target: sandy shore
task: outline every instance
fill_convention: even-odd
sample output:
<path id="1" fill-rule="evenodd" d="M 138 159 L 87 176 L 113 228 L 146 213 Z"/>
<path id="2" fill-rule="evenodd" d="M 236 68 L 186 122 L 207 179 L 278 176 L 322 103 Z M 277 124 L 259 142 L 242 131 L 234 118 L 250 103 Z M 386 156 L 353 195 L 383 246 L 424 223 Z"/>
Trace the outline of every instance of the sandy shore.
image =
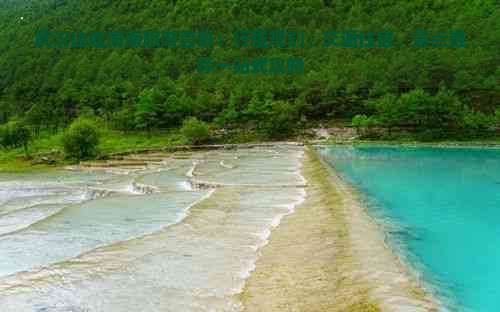
<path id="1" fill-rule="evenodd" d="M 305 311 L 309 312 L 324 311 L 364 311 L 368 312 L 383 311 L 438 311 L 434 298 L 422 288 L 418 280 L 399 260 L 385 243 L 383 232 L 380 227 L 367 213 L 357 198 L 356 192 L 338 178 L 334 171 L 326 168 L 313 150 L 307 150 L 303 163 L 302 174 L 308 181 L 307 196 L 304 202 L 296 208 L 295 213 L 284 218 L 280 226 L 272 233 L 269 244 L 262 249 L 256 268 L 247 282 L 241 297 L 246 311 Z"/>

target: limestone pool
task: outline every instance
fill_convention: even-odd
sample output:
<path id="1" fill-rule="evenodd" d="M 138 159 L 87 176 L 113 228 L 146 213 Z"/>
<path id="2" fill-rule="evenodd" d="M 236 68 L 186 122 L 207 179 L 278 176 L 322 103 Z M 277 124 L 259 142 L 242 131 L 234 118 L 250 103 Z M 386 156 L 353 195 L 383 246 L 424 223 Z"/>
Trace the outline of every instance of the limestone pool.
<path id="1" fill-rule="evenodd" d="M 338 173 L 360 191 L 368 206 L 370 213 L 387 225 L 388 237 L 393 245 L 437 295 L 445 311 L 490 312 L 500 311 L 500 149 L 490 148 L 451 148 L 372 146 L 334 146 L 317 147 L 323 159 L 335 168 Z"/>
<path id="2" fill-rule="evenodd" d="M 292 212 L 305 196 L 304 183 L 300 170 L 303 148 L 294 146 L 247 149 L 137 155 L 124 161 L 130 165 L 142 163 L 147 165 L 132 168 L 107 166 L 92 169 L 25 174 L 0 174 L 0 312 L 44 312 L 201 311 L 217 311 L 238 312 L 243 309 L 239 296 L 249 275 L 254 270 L 260 247 L 266 245 L 272 229 L 279 225 L 281 218 Z"/>

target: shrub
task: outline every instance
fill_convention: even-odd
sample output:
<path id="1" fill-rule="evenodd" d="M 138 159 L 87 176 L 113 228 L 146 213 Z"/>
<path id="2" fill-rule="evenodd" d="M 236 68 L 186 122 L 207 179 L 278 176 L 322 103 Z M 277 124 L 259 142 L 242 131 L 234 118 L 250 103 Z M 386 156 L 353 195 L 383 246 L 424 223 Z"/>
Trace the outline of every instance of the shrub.
<path id="1" fill-rule="evenodd" d="M 372 116 L 369 117 L 363 114 L 359 114 L 355 116 L 354 116 L 352 120 L 352 126 L 355 127 L 358 134 L 361 138 L 378 138 L 378 133 L 372 129 L 378 125 L 378 123 L 376 119 Z"/>
<path id="2" fill-rule="evenodd" d="M 93 121 L 86 119 L 76 119 L 65 132 L 62 139 L 65 152 L 67 157 L 78 159 L 77 160 L 95 157 L 97 154 L 97 147 L 99 143 L 100 135 L 99 128 Z"/>
<path id="3" fill-rule="evenodd" d="M 359 115 L 355 115 L 352 119 L 352 126 L 358 129 L 361 128 L 369 126 L 369 122 L 370 118 L 363 114 L 357 114 Z"/>
<path id="4" fill-rule="evenodd" d="M 210 132 L 208 126 L 205 122 L 201 121 L 194 117 L 184 120 L 183 125 L 181 129 L 181 132 L 186 138 L 190 144 L 201 144 L 207 142 L 210 138 Z"/>
<path id="5" fill-rule="evenodd" d="M 485 129 L 491 126 L 494 126 L 494 117 L 489 116 L 483 113 L 478 111 L 474 111 L 470 109 L 465 109 L 462 115 L 461 126 L 462 128 L 476 130 L 480 130 Z"/>
<path id="6" fill-rule="evenodd" d="M 494 126 L 496 127 L 500 127 L 500 109 L 498 109 L 495 111 L 494 120 Z"/>
<path id="7" fill-rule="evenodd" d="M 23 147 L 26 154 L 28 154 L 28 145 L 32 138 L 31 133 L 28 127 L 21 122 L 17 121 L 12 121 L 0 127 L 0 146 L 5 148 L 18 147 Z"/>

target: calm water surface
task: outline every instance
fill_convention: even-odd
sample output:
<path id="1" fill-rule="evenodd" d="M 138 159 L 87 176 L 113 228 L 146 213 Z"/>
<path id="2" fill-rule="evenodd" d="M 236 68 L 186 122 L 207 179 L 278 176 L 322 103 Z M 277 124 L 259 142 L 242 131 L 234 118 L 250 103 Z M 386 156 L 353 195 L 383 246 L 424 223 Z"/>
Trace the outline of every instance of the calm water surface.
<path id="1" fill-rule="evenodd" d="M 389 230 L 396 247 L 400 247 L 414 268 L 423 273 L 424 278 L 436 291 L 450 311 L 500 312 L 500 149 L 462 148 L 418 148 L 375 146 L 352 147 L 336 146 L 324 146 L 318 148 L 321 154 L 344 178 L 355 186 L 363 193 L 373 214 L 390 222 Z"/>

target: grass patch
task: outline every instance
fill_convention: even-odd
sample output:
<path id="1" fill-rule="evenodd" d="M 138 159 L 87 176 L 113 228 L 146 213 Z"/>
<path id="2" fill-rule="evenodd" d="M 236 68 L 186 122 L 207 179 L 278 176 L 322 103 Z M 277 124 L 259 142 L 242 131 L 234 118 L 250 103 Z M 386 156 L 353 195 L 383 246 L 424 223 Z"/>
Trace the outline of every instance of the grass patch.
<path id="1" fill-rule="evenodd" d="M 163 147 L 187 144 L 187 140 L 177 131 L 159 132 L 154 132 L 149 135 L 144 132 L 131 132 L 109 131 L 103 134 L 101 141 L 98 147 L 100 155 L 105 155 L 142 149 L 153 148 L 159 148 Z"/>
<path id="2" fill-rule="evenodd" d="M 35 164 L 30 160 L 12 158 L 14 159 L 6 159 L 8 160 L 2 159 L 0 161 L 0 172 L 13 173 L 27 172 L 34 171 L 44 171 L 53 169 L 53 166 L 45 164 Z"/>
<path id="3" fill-rule="evenodd" d="M 65 159 L 64 156 L 61 133 L 54 134 L 48 133 L 42 133 L 39 137 L 32 142 L 29 147 L 29 157 L 26 157 L 23 148 L 9 149 L 0 149 L 0 172 L 24 172 L 38 170 L 49 170 L 55 166 L 48 164 L 53 163 L 59 165 L 70 164 L 71 162 Z M 105 130 L 102 134 L 101 141 L 98 147 L 98 152 L 100 157 L 105 157 L 110 154 L 150 148 L 159 148 L 168 146 L 181 145 L 187 143 L 186 139 L 177 131 L 159 132 L 154 132 L 149 135 L 144 132 L 126 132 Z"/>

